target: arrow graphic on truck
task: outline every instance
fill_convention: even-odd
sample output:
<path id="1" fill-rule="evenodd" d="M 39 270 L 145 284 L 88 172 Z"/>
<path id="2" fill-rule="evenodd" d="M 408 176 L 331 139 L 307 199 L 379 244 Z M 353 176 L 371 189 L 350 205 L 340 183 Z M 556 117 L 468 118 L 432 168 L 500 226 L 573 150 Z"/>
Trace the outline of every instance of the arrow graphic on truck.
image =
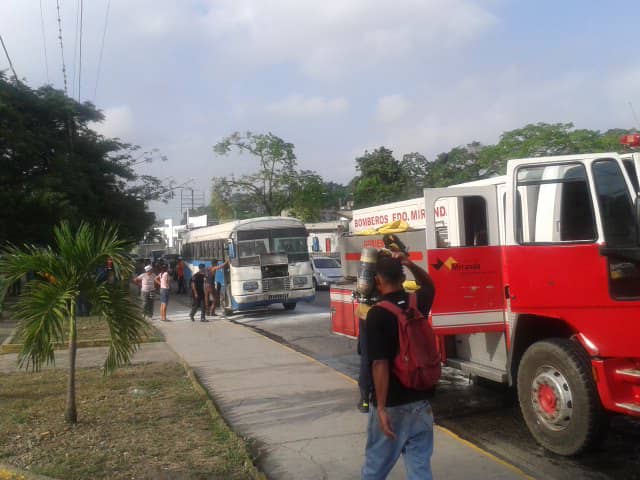
<path id="1" fill-rule="evenodd" d="M 448 259 L 447 260 L 443 262 L 440 258 L 437 258 L 437 262 L 435 264 L 431 264 L 436 270 L 440 270 L 444 265 L 448 270 L 452 270 L 454 266 L 458 264 L 458 262 L 452 257 L 448 257 Z"/>

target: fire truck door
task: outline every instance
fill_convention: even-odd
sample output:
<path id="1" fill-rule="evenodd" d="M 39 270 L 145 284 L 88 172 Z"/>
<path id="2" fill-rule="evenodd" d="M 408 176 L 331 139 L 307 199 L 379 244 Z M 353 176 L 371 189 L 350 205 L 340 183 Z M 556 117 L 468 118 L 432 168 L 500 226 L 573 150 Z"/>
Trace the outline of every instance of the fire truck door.
<path id="1" fill-rule="evenodd" d="M 640 183 L 638 175 L 640 174 L 640 153 L 632 153 L 621 157 L 627 173 L 633 186 L 635 190 L 636 194 L 640 193 Z"/>
<path id="2" fill-rule="evenodd" d="M 425 189 L 427 259 L 429 272 L 435 284 L 436 295 L 432 309 L 433 328 L 443 334 L 490 332 L 504 331 L 505 326 L 504 319 L 505 299 L 503 288 L 499 212 L 496 185 Z"/>

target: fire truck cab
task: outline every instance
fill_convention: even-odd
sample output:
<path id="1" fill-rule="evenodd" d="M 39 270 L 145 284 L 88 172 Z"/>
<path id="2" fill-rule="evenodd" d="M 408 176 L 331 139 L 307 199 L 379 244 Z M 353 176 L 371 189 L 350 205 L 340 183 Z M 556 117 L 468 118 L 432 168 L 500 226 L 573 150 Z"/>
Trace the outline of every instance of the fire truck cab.
<path id="1" fill-rule="evenodd" d="M 425 189 L 424 203 L 411 206 L 408 216 L 411 222 L 413 210 L 424 208 L 424 224 L 413 223 L 411 231 L 398 235 L 409 248 L 411 258 L 428 269 L 437 289 L 431 315 L 444 362 L 469 374 L 515 386 L 525 422 L 536 440 L 547 449 L 561 455 L 574 455 L 597 443 L 604 435 L 609 412 L 640 417 L 640 205 L 636 197 L 640 155 L 605 153 L 510 160 L 505 176 L 444 188 Z M 333 330 L 341 334 L 358 335 L 350 285 L 337 285 L 331 292 Z M 355 278 L 361 247 L 382 245 L 381 237 L 351 236 L 340 241 L 345 276 Z M 385 209 L 398 212 L 399 204 L 391 204 L 358 217 L 362 223 L 390 221 Z"/>
<path id="2" fill-rule="evenodd" d="M 614 153 L 510 160 L 506 176 L 454 187 L 425 190 L 427 263 L 437 291 L 432 310 L 432 324 L 442 339 L 441 346 L 446 363 L 471 374 L 516 386 L 524 419 L 536 440 L 548 449 L 562 455 L 573 455 L 596 443 L 606 429 L 606 410 L 640 417 L 640 247 L 638 241 L 638 206 L 635 188 L 622 158 Z M 456 215 L 448 215 L 448 222 L 457 222 L 455 234 L 442 241 L 433 209 L 444 199 L 457 202 Z"/>

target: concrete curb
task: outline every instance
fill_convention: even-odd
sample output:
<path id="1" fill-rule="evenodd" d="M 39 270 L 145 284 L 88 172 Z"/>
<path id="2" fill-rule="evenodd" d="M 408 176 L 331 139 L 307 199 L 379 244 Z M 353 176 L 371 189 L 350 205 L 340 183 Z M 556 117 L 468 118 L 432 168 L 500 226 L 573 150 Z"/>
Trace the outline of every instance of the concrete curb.
<path id="1" fill-rule="evenodd" d="M 10 465 L 0 463 L 0 480 L 58 480 L 51 477 L 45 476 L 22 470 Z"/>
<path id="2" fill-rule="evenodd" d="M 200 382 L 197 375 L 180 354 L 167 342 L 167 346 L 171 349 L 179 360 L 187 375 L 191 382 L 193 387 L 196 391 L 205 401 L 211 419 L 214 420 L 218 417 L 222 419 L 229 430 L 235 435 L 242 440 L 246 447 L 252 461 L 253 466 L 257 472 L 257 475 L 250 480 L 268 480 L 268 478 L 263 472 L 259 470 L 252 457 L 255 457 L 250 446 L 250 440 L 240 436 L 230 425 L 219 409 L 216 406 L 215 402 L 208 391 Z"/>

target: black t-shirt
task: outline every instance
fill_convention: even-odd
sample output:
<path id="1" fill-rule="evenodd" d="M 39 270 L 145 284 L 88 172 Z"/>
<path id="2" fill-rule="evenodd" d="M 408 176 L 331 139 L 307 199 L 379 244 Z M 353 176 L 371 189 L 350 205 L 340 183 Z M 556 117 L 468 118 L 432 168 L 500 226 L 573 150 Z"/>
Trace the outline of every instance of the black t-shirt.
<path id="1" fill-rule="evenodd" d="M 399 344 L 397 319 L 394 314 L 383 308 L 374 305 L 369 311 L 366 318 L 366 333 L 369 361 L 388 359 L 390 364 L 390 375 L 386 406 L 395 406 L 409 403 L 429 398 L 432 392 L 415 390 L 404 387 L 394 375 L 392 369 L 393 362 L 398 352 Z M 435 292 L 433 288 L 425 285 L 416 292 L 418 309 L 427 316 L 432 306 Z M 380 299 L 390 301 L 402 308 L 408 307 L 409 296 L 403 289 L 384 296 Z M 377 406 L 374 390 L 373 402 Z"/>
<path id="2" fill-rule="evenodd" d="M 204 294 L 204 289 L 205 275 L 199 272 L 198 272 L 193 275 L 191 279 L 191 283 L 195 286 L 196 292 L 200 295 Z"/>

